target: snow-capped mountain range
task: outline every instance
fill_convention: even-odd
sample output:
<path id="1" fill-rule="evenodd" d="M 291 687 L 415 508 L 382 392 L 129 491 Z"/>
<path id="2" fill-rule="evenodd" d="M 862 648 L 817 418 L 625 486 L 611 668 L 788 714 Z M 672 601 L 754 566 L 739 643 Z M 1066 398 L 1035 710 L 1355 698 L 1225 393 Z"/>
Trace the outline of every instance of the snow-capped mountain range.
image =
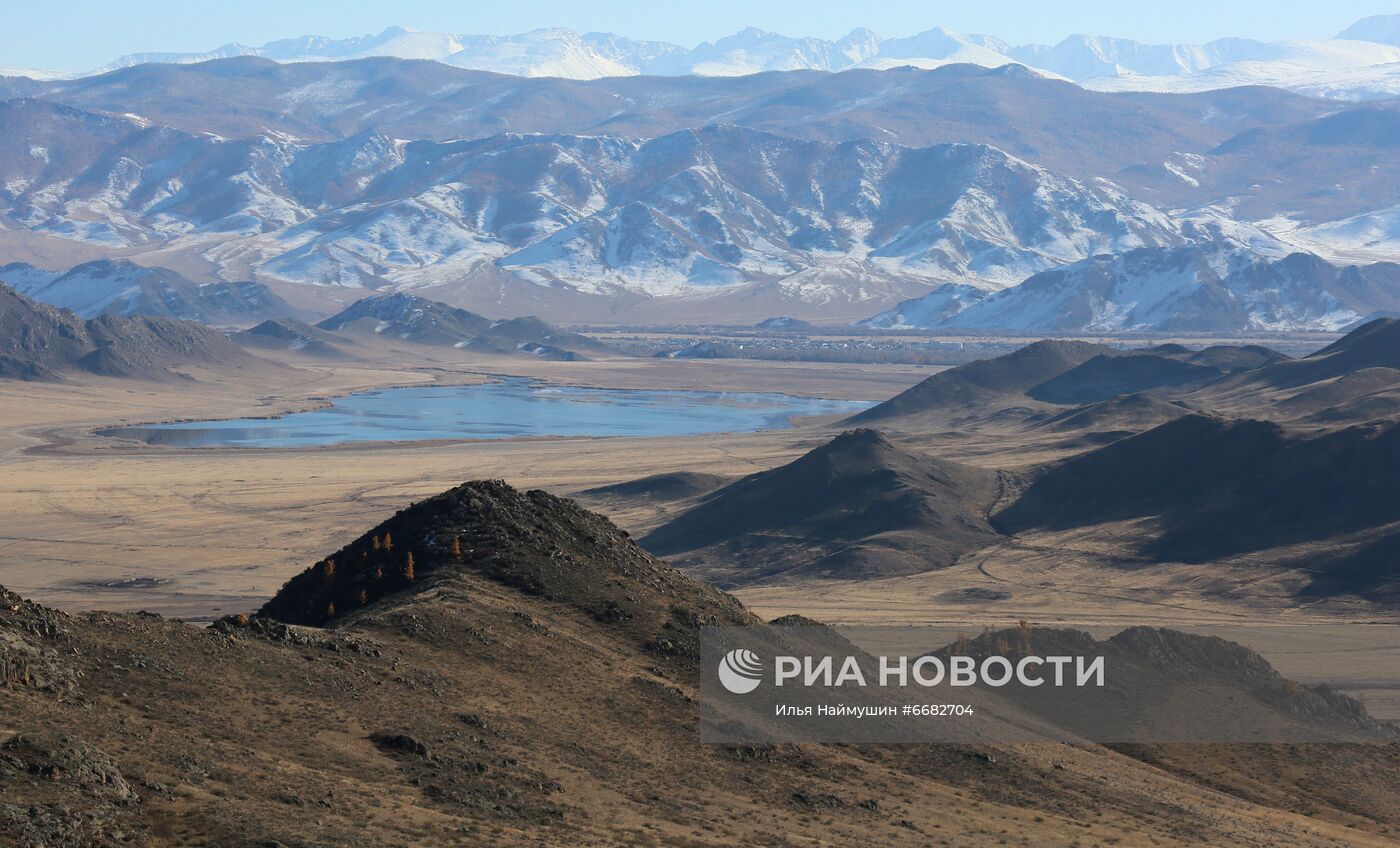
<path id="1" fill-rule="evenodd" d="M 1400 313 L 1400 263 L 1380 263 L 1339 267 L 1308 253 L 1267 255 L 1225 239 L 1167 248 L 1142 248 L 1111 256 L 1096 256 L 1033 276 L 1017 286 L 993 293 L 954 283 L 860 323 L 875 328 L 973 329 L 1039 333 L 1192 332 L 1337 331 L 1349 328 L 1374 315 Z"/>
<path id="2" fill-rule="evenodd" d="M 916 148 L 872 141 L 836 143 L 799 140 L 744 128 L 710 125 L 646 140 L 592 136 L 504 134 L 474 141 L 407 143 L 366 132 L 331 144 L 305 144 L 267 136 L 236 140 L 197 135 L 31 100 L 0 103 L 0 127 L 15 128 L 0 143 L 5 182 L 0 195 L 0 226 L 124 251 L 186 252 L 257 280 L 372 287 L 443 285 L 480 272 L 484 264 L 522 284 L 592 295 L 677 296 L 765 283 L 804 303 L 878 301 L 927 290 L 932 280 L 958 279 L 993 288 L 1014 284 L 1032 273 L 1095 254 L 1184 241 L 1178 222 L 1106 181 L 1090 184 L 1058 175 L 985 144 L 953 144 Z M 841 285 L 821 279 L 836 266 Z"/>
<path id="3" fill-rule="evenodd" d="M 1340 74 L 1352 54 L 1388 59 L 1389 20 L 1357 23 L 1366 38 L 1280 46 L 1233 40 L 1190 49 L 1075 38 L 1053 48 L 1011 48 L 993 39 L 933 31 L 908 39 L 880 39 L 863 30 L 837 42 L 783 39 L 789 70 L 734 77 L 724 67 L 769 68 L 774 37 L 753 31 L 692 50 L 555 31 L 629 74 L 644 68 L 661 76 L 525 77 L 553 53 L 519 39 L 422 38 L 410 33 L 340 42 L 309 38 L 198 64 L 132 63 L 122 70 L 75 80 L 0 79 L 0 264 L 0 277 L 35 298 L 88 313 L 163 314 L 234 325 L 289 312 L 285 300 L 323 316 L 367 294 L 412 294 L 491 316 L 534 314 L 569 322 L 740 322 L 781 314 L 825 324 L 868 319 L 870 326 L 1054 332 L 1336 330 L 1373 314 L 1399 312 L 1400 99 L 1346 103 L 1260 86 L 1184 94 L 1096 92 L 1128 77 L 1200 79 L 1252 62 L 1302 66 L 1327 53 Z M 381 50 L 460 62 L 488 47 L 518 63 L 513 76 L 402 58 L 358 58 Z"/>
<path id="4" fill-rule="evenodd" d="M 233 43 L 206 52 L 129 54 L 90 73 L 100 73 L 144 63 L 184 63 L 239 56 L 257 56 L 281 62 L 343 61 L 378 56 L 435 61 L 458 67 L 525 76 L 582 79 L 637 75 L 689 75 L 726 76 L 790 70 L 842 71 L 853 68 L 934 67 L 949 63 L 970 63 L 992 67 L 1014 62 L 1101 90 L 1197 91 L 1247 84 L 1265 84 L 1341 99 L 1368 99 L 1400 95 L 1400 15 L 1365 18 L 1332 39 L 1275 43 L 1229 37 L 1205 44 L 1151 44 L 1105 36 L 1073 35 L 1054 45 L 1012 45 L 989 35 L 965 35 L 937 27 L 909 37 L 882 38 L 868 29 L 857 29 L 836 40 L 793 37 L 751 28 L 692 48 L 665 42 L 634 40 L 611 33 L 580 33 L 564 28 L 545 28 L 506 37 L 417 31 L 396 25 L 376 34 L 338 40 L 312 35 L 274 41 L 259 47 Z"/>

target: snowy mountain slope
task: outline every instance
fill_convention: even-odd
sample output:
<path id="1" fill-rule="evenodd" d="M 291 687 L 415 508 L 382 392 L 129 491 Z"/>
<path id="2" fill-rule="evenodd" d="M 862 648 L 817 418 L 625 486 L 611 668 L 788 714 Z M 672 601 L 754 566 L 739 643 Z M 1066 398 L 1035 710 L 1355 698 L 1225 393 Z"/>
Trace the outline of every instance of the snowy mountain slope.
<path id="1" fill-rule="evenodd" d="M 770 71 L 811 70 L 832 70 L 853 66 L 878 51 L 878 40 L 866 32 L 859 30 L 836 42 L 813 38 L 795 38 L 749 28 L 731 36 L 702 44 L 690 51 L 672 53 L 654 64 L 637 68 L 639 73 L 674 75 L 735 76 Z"/>
<path id="2" fill-rule="evenodd" d="M 0 67 L 0 77 L 21 77 L 37 81 L 71 79 L 78 75 L 68 72 L 30 68 Z"/>
<path id="3" fill-rule="evenodd" d="M 73 83 L 0 82 L 0 89 L 98 101 L 102 113 L 25 97 L 0 101 L 0 246 L 36 239 L 57 249 L 137 258 L 142 264 L 213 268 L 212 279 L 408 290 L 487 313 L 628 317 L 750 320 L 765 314 L 848 321 L 938 289 L 930 299 L 890 320 L 940 324 L 991 311 L 983 294 L 1098 255 L 1226 240 L 1272 263 L 1298 246 L 1348 263 L 1396 258 L 1394 210 L 1400 202 L 1400 108 L 1387 102 L 1337 106 L 1261 87 L 1183 96 L 1101 94 L 1036 75 L 1019 66 L 827 74 L 799 71 L 735 78 L 522 79 L 390 58 L 288 66 L 246 56 L 189 67 L 145 65 Z M 1324 326 L 1366 309 L 1365 298 L 1325 308 L 1291 289 L 1268 306 L 1269 294 L 1240 291 L 1201 302 L 1231 327 Z M 84 278 L 46 296 L 82 310 L 126 309 L 135 297 L 147 311 L 166 299 L 115 275 L 100 287 Z M 1150 326 L 1179 320 L 1148 291 L 1126 307 L 1116 289 L 1107 324 Z M 466 120 L 474 137 L 407 141 L 398 130 L 428 127 L 439 134 L 448 120 Z M 1003 49 L 995 41 L 938 35 L 947 51 Z M 140 114 L 183 109 L 182 130 Z M 199 129 L 223 119 L 248 121 L 235 135 Z M 283 130 L 291 122 L 323 132 L 319 143 Z M 549 133 L 498 132 L 530 119 Z M 25 289 L 36 293 L 52 281 L 26 276 Z M 905 136 L 946 141 L 905 145 L 887 139 Z M 743 125 L 711 124 L 716 114 L 731 116 Z M 1006 321 L 1041 321 L 1012 310 Z M 383 120 L 394 134 L 364 128 Z M 1195 292 L 1180 280 L 1163 290 Z"/>
<path id="4" fill-rule="evenodd" d="M 831 299 L 830 282 L 809 273 L 842 262 L 860 265 L 866 290 L 871 279 L 928 284 L 954 278 L 993 288 L 1012 284 L 1037 271 L 1104 251 L 1180 243 L 1181 234 L 1172 219 L 1106 183 L 1088 186 L 984 145 L 941 145 L 921 149 L 869 142 L 830 143 L 798 140 L 738 127 L 703 127 L 644 141 L 592 136 L 503 135 L 473 141 L 400 143 L 368 134 L 315 146 L 272 137 L 230 140 L 84 113 L 35 100 L 0 103 L 0 126 L 15 129 L 0 140 L 0 162 L 9 190 L 0 194 L 0 215 L 51 237 L 139 248 L 195 246 L 209 262 L 223 261 L 222 245 L 235 239 L 258 278 L 381 288 L 411 276 L 416 285 L 453 280 L 462 267 L 489 260 L 535 283 L 595 294 L 624 290 L 654 296 L 788 280 L 788 296 Z"/>
<path id="5" fill-rule="evenodd" d="M 147 53 L 126 55 L 93 72 L 101 73 L 147 63 L 191 63 L 236 56 L 256 56 L 280 62 L 312 62 L 343 61 L 374 57 L 439 61 L 454 66 L 530 77 L 549 76 L 577 79 L 632 75 L 685 50 L 662 42 L 636 41 L 609 33 L 580 34 L 564 28 L 544 28 L 509 36 L 465 35 L 419 31 L 396 25 L 377 34 L 344 39 L 334 39 L 311 35 L 274 41 L 257 48 L 234 43 L 205 53 Z"/>
<path id="6" fill-rule="evenodd" d="M 770 71 L 810 70 L 838 71 L 856 67 L 893 67 L 901 65 L 932 67 L 949 63 L 965 63 L 997 68 L 1015 61 L 982 36 L 967 36 L 937 28 L 910 37 L 882 39 L 867 29 L 857 29 L 835 41 L 812 38 L 795 38 L 750 28 L 728 37 L 702 44 L 688 52 L 674 52 L 654 64 L 639 67 L 640 73 L 676 75 L 732 76 Z"/>
<path id="7" fill-rule="evenodd" d="M 865 326 L 988 329 L 1051 333 L 1147 331 L 1257 331 L 1342 330 L 1375 313 L 1400 310 L 1400 265 L 1392 263 L 1338 267 L 1310 254 L 1295 253 L 1279 258 L 1263 257 L 1236 244 L 1215 241 L 1172 248 L 1145 248 L 1114 256 L 1098 256 L 1033 276 L 1017 287 L 980 296 L 965 289 L 939 290 L 862 322 Z"/>
<path id="8" fill-rule="evenodd" d="M 414 145 L 410 170 L 384 178 L 352 212 L 356 227 L 329 229 L 322 219 L 289 230 L 287 240 L 314 229 L 316 237 L 264 266 L 271 275 L 287 275 L 302 256 L 314 252 L 326 262 L 342 251 L 374 259 L 373 272 L 387 278 L 430 257 L 469 261 L 486 256 L 532 280 L 597 294 L 622 289 L 661 295 L 781 279 L 833 260 L 854 259 L 903 277 L 958 276 L 997 286 L 1018 281 L 1029 273 L 1102 250 L 1171 242 L 1178 238 L 1166 216 L 1105 189 L 1092 189 L 983 146 L 948 146 L 919 150 L 867 143 L 837 145 L 797 141 L 748 130 L 721 127 L 682 132 L 638 144 L 608 139 L 565 137 L 511 137 L 458 145 Z M 415 229 L 430 198 L 442 201 L 432 212 L 442 224 Z M 435 242 L 414 235 L 431 232 Z"/>
<path id="9" fill-rule="evenodd" d="M 1103 91 L 1195 92 L 1249 85 L 1265 85 L 1333 99 L 1350 100 L 1380 99 L 1400 95 L 1400 47 L 1361 41 L 1329 40 L 1259 44 L 1259 49 L 1234 51 L 1239 58 L 1231 58 L 1175 73 L 1155 74 L 1148 70 L 1140 71 L 1124 68 L 1077 80 L 1088 89 Z"/>
<path id="10" fill-rule="evenodd" d="M 1333 261 L 1350 262 L 1393 261 L 1400 257 L 1400 206 L 1394 206 L 1342 219 L 1309 226 L 1300 226 L 1285 216 L 1260 222 L 1279 238 L 1300 246 Z"/>
<path id="11" fill-rule="evenodd" d="M 76 266 L 65 272 L 47 271 L 21 262 L 0 266 L 0 279 L 31 299 L 72 311 L 81 318 L 93 318 L 103 314 L 155 316 L 217 324 L 243 324 L 294 315 L 298 312 L 264 285 L 252 282 L 196 283 L 168 269 L 142 266 L 123 260 L 98 260 Z"/>
<path id="12" fill-rule="evenodd" d="M 338 313 L 318 323 L 318 329 L 341 332 L 350 331 L 426 344 L 450 345 L 473 338 L 489 328 L 492 323 L 489 319 L 468 311 L 404 293 L 369 296 L 357 301 Z"/>
<path id="13" fill-rule="evenodd" d="M 1224 55 L 1241 52 L 1248 45 L 1263 48 L 1267 45 L 1240 39 L 1231 39 L 1211 45 L 1146 44 L 1126 39 L 1085 35 L 1071 35 L 1055 45 L 1026 45 L 1007 49 L 1008 55 L 1028 65 L 1052 71 L 1073 80 L 1128 74 L 1149 75 L 1171 75 L 1198 72 L 1227 60 Z"/>
<path id="14" fill-rule="evenodd" d="M 1335 111 L 1333 104 L 1276 90 L 1223 91 L 1184 96 L 1100 94 L 1030 73 L 1017 64 L 989 70 L 966 64 L 932 70 L 855 70 L 834 74 L 799 71 L 740 77 L 630 77 L 585 82 L 503 76 L 453 68 L 441 63 L 367 59 L 326 64 L 276 64 L 264 59 L 244 57 L 197 65 L 146 65 L 62 84 L 0 79 L 0 99 L 31 97 L 110 115 L 135 115 L 151 123 L 233 139 L 285 135 L 308 141 L 335 141 L 370 132 L 396 139 L 448 141 L 485 138 L 507 132 L 652 138 L 711 123 L 726 123 L 820 141 L 872 139 L 919 147 L 948 143 L 985 143 L 1082 181 L 1104 176 L 1140 194 L 1138 167 L 1179 155 L 1202 155 L 1242 132 L 1314 119 Z M 1182 180 L 1172 176 L 1151 190 L 1170 194 L 1164 202 L 1181 207 L 1198 206 L 1204 199 L 1179 197 Z"/>
<path id="15" fill-rule="evenodd" d="M 1198 91 L 1234 85 L 1267 84 L 1343 99 L 1368 99 L 1393 95 L 1393 74 L 1383 66 L 1396 62 L 1383 46 L 1400 47 L 1400 16 L 1378 16 L 1361 20 L 1332 40 L 1304 42 L 1262 42 L 1244 38 L 1225 38 L 1205 44 L 1151 44 L 1097 35 L 1072 35 L 1054 45 L 1010 45 L 991 36 L 961 34 L 937 27 L 912 36 L 883 38 L 861 27 L 836 40 L 788 36 L 752 28 L 690 48 L 664 42 L 632 40 L 612 33 L 579 33 L 563 28 L 544 28 L 509 36 L 497 36 L 423 32 L 396 25 L 376 34 L 344 39 L 307 35 L 254 47 L 233 43 L 207 52 L 130 54 L 92 72 L 98 73 L 150 63 L 190 63 L 237 56 L 257 56 L 281 62 L 343 61 L 374 57 L 438 61 L 459 67 L 530 77 L 560 77 L 581 80 L 634 75 L 687 75 L 724 76 L 795 70 L 839 71 L 857 67 L 884 69 L 905 65 L 930 68 L 953 62 L 996 67 L 1014 62 L 1107 90 Z"/>

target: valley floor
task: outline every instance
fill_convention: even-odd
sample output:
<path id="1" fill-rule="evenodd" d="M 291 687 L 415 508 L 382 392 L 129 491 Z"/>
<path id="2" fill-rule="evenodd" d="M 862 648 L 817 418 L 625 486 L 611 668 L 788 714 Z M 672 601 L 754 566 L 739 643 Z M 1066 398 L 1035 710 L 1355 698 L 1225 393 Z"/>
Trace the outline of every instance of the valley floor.
<path id="1" fill-rule="evenodd" d="M 685 504 L 649 500 L 613 502 L 581 494 L 590 488 L 678 470 L 737 476 L 781 465 L 830 438 L 835 422 L 809 421 L 789 430 L 670 438 L 546 439 L 381 444 L 278 450 L 153 447 L 91 435 L 102 426 L 167 420 L 269 415 L 323 404 L 326 398 L 365 388 L 424 383 L 468 383 L 507 373 L 563 384 L 631 388 L 773 391 L 848 399 L 883 400 L 936 371 L 937 367 L 635 359 L 566 363 L 501 358 L 424 363 L 390 357 L 370 364 L 304 366 L 241 381 L 202 379 L 176 384 L 89 379 L 60 384 L 0 382 L 0 584 L 25 597 L 66 610 L 147 610 L 200 622 L 255 608 L 310 562 L 395 510 L 466 480 L 492 478 L 577 496 L 640 536 Z M 1350 623 L 1400 624 L 1400 616 L 1341 601 L 1305 607 L 1293 602 L 1287 573 L 1262 582 L 1246 562 L 1232 578 L 1231 567 L 1169 566 L 1137 571 L 1114 551 L 1113 539 L 1049 538 L 1020 539 L 967 555 L 951 568 L 917 575 L 858 582 L 835 581 L 743 588 L 734 594 L 763 617 L 798 613 L 835 624 L 940 626 L 952 632 L 1026 619 L 1105 632 L 1144 623 L 1214 632 L 1247 643 L 1300 681 L 1333 683 L 1365 698 L 1375 715 L 1400 718 L 1399 653 L 1393 627 L 1354 628 Z M 1053 458 L 1057 450 L 1006 434 L 922 444 L 931 453 L 980 465 L 1014 467 Z"/>
<path id="2" fill-rule="evenodd" d="M 171 420 L 266 416 L 321 405 L 326 398 L 365 388 L 427 383 L 466 383 L 508 373 L 562 384 L 606 387 L 768 391 L 837 398 L 882 400 L 937 370 L 925 367 L 648 360 L 618 360 L 577 363 L 485 358 L 462 362 L 308 366 L 237 382 L 209 379 L 174 384 L 90 379 L 58 384 L 0 382 L 0 584 L 31 599 L 65 609 L 147 610 L 201 621 L 256 607 L 314 558 L 405 504 L 469 479 L 500 478 L 519 486 L 569 491 L 665 471 L 701 467 L 720 473 L 752 473 L 808 449 L 829 430 L 807 426 L 785 431 L 678 438 L 549 439 L 381 444 L 312 449 L 170 449 L 93 436 L 103 426 Z"/>

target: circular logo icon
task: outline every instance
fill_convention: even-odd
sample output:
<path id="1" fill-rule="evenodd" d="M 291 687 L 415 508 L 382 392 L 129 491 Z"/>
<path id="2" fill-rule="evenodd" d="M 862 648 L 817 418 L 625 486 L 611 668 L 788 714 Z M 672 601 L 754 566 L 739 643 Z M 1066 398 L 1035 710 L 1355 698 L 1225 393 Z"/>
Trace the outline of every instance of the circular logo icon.
<path id="1" fill-rule="evenodd" d="M 719 665 L 718 674 L 721 683 L 730 692 L 736 694 L 745 694 L 751 692 L 758 687 L 762 680 L 762 665 L 758 655 L 746 649 L 736 649 L 727 653 L 722 659 Z"/>

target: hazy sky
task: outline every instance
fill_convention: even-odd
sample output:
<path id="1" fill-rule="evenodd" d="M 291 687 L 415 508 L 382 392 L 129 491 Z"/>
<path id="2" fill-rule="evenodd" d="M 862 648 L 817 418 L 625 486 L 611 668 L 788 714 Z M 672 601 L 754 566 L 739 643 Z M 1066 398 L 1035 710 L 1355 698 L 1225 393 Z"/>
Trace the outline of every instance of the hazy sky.
<path id="1" fill-rule="evenodd" d="M 613 32 L 635 38 L 663 40 L 690 46 L 727 35 L 747 26 L 793 35 L 835 38 L 860 25 L 886 36 L 910 35 L 939 25 L 956 31 L 992 34 L 1013 43 L 1054 42 L 1072 33 L 1111 35 L 1145 41 L 1200 42 L 1231 35 L 1268 40 L 1331 37 L 1361 16 L 1400 12 L 1398 0 L 1329 0 L 1323 3 L 1269 0 L 1166 0 L 1148 5 L 1127 0 L 1023 0 L 884 0 L 880 2 L 759 0 L 706 0 L 681 4 L 672 0 L 528 0 L 521 2 L 454 0 L 201 0 L 179 3 L 168 0 L 0 0 L 0 67 L 87 70 L 129 52 L 206 50 L 234 41 L 252 45 L 303 34 L 343 37 L 372 33 L 397 24 L 418 29 L 462 33 L 508 34 L 546 26 Z"/>

